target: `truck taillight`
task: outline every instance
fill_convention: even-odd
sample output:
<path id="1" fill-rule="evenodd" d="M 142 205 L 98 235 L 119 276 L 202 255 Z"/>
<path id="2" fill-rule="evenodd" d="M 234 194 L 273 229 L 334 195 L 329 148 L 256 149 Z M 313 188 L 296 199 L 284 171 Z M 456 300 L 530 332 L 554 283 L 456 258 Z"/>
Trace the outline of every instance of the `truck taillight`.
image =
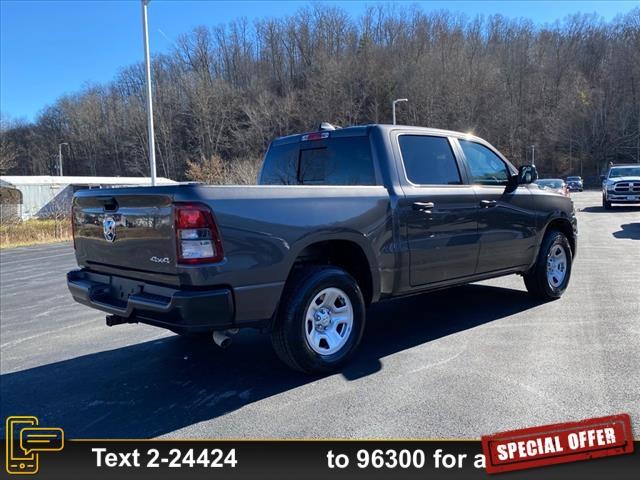
<path id="1" fill-rule="evenodd" d="M 329 132 L 312 132 L 314 133 L 309 133 L 304 135 L 301 137 L 301 141 L 309 141 L 320 140 L 328 138 L 330 136 Z"/>
<path id="2" fill-rule="evenodd" d="M 224 257 L 220 236 L 212 212 L 206 205 L 195 203 L 175 203 L 175 221 L 178 264 L 195 264 L 220 262 Z"/>

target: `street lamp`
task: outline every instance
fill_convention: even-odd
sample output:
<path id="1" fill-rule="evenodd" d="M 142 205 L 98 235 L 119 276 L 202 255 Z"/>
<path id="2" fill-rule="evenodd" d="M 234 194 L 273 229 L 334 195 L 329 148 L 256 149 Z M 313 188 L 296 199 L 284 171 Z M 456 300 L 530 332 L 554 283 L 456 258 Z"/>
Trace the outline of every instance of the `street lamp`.
<path id="1" fill-rule="evenodd" d="M 155 152 L 154 129 L 153 120 L 152 97 L 151 72 L 148 31 L 148 22 L 147 7 L 150 0 L 141 0 L 142 9 L 143 31 L 144 50 L 145 60 L 146 87 L 147 91 L 147 112 L 148 134 L 148 138 L 149 158 L 151 174 L 151 185 L 155 187 L 156 181 L 156 165 Z"/>
<path id="2" fill-rule="evenodd" d="M 393 120 L 393 125 L 396 125 L 396 104 L 402 102 L 406 102 L 409 100 L 406 98 L 403 98 L 399 99 L 393 100 L 392 104 Z"/>
<path id="3" fill-rule="evenodd" d="M 535 166 L 535 145 L 531 145 L 532 151 L 532 165 Z"/>
<path id="4" fill-rule="evenodd" d="M 59 176 L 63 176 L 63 172 L 62 153 L 62 145 L 66 145 L 69 146 L 69 142 L 61 142 L 63 143 L 59 143 L 58 162 L 58 166 Z"/>

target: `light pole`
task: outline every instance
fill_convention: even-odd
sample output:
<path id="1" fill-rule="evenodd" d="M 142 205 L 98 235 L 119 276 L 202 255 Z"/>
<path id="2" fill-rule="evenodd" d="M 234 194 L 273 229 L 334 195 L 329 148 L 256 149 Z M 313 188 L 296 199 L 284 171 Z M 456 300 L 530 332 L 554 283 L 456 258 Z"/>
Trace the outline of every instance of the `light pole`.
<path id="1" fill-rule="evenodd" d="M 531 145 L 532 151 L 532 166 L 535 166 L 535 145 Z"/>
<path id="2" fill-rule="evenodd" d="M 62 145 L 69 145 L 68 142 L 61 142 L 63 143 L 59 143 L 58 162 L 58 164 L 59 176 L 63 176 L 63 172 L 62 153 Z"/>
<path id="3" fill-rule="evenodd" d="M 154 130 L 153 119 L 152 96 L 151 72 L 148 31 L 148 21 L 147 8 L 150 0 L 141 0 L 142 10 L 143 32 L 145 63 L 145 67 L 147 94 L 147 112 L 148 134 L 148 139 L 149 157 L 151 176 L 151 185 L 155 187 L 156 181 L 156 166 L 155 151 Z"/>
<path id="4" fill-rule="evenodd" d="M 401 98 L 403 99 L 399 99 L 393 100 L 392 105 L 393 125 L 396 125 L 396 104 L 402 102 L 406 102 L 409 100 L 406 98 Z"/>

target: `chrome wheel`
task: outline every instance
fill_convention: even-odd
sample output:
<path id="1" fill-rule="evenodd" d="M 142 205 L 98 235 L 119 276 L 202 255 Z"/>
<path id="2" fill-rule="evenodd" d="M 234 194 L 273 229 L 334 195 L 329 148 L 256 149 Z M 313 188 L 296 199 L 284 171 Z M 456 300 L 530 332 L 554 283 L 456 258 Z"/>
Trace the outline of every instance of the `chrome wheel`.
<path id="1" fill-rule="evenodd" d="M 353 309 L 351 301 L 345 292 L 337 288 L 332 287 L 324 289 L 317 294 L 310 303 L 305 316 L 305 333 L 308 344 L 313 351 L 321 355 L 330 355 L 339 351 L 346 343 L 351 333 L 353 325 Z"/>
<path id="2" fill-rule="evenodd" d="M 563 246 L 557 244 L 552 246 L 548 255 L 547 256 L 547 282 L 551 288 L 559 288 L 563 283 L 567 273 L 567 255 Z"/>

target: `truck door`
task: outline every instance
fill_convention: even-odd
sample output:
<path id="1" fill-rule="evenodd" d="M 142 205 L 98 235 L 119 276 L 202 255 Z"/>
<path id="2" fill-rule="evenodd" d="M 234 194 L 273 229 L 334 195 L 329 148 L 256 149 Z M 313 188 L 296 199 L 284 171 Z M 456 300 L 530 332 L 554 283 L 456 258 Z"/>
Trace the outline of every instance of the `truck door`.
<path id="1" fill-rule="evenodd" d="M 400 172 L 400 179 L 404 195 L 399 201 L 398 208 L 400 215 L 401 228 L 405 228 L 410 257 L 410 285 L 415 286 L 431 284 L 468 276 L 474 273 L 478 255 L 477 213 L 478 205 L 473 187 L 465 184 L 460 162 L 453 153 L 452 145 L 448 137 L 444 136 L 404 133 L 397 135 L 397 144 L 404 172 Z"/>
<path id="2" fill-rule="evenodd" d="M 480 249 L 476 273 L 480 274 L 527 265 L 532 261 L 535 254 L 536 213 L 533 209 L 533 198 L 526 186 L 508 187 L 509 176 L 513 173 L 505 161 L 496 153 L 486 146 L 472 140 L 457 139 L 464 156 L 469 178 L 475 191 L 480 207 L 477 214 Z"/>

